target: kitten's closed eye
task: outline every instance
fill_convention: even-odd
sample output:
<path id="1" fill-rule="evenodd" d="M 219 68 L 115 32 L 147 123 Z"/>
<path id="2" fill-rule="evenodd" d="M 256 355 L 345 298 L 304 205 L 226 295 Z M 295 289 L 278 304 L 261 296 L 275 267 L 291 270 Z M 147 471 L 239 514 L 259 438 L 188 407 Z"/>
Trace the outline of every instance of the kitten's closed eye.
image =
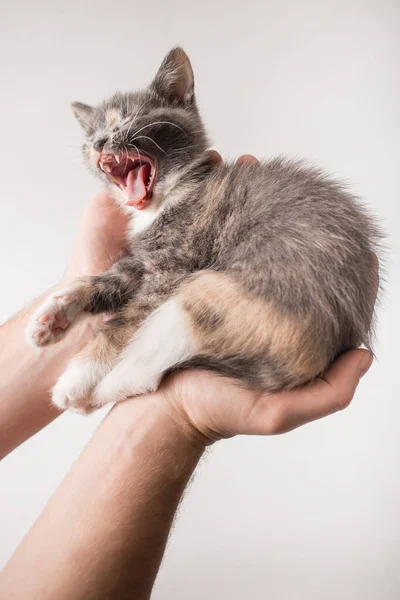
<path id="1" fill-rule="evenodd" d="M 109 139 L 109 137 L 107 136 L 101 136 L 103 137 L 96 138 L 93 142 L 93 147 L 96 151 L 101 152 L 106 144 L 108 143 Z"/>
<path id="2" fill-rule="evenodd" d="M 206 134 L 195 103 L 193 74 L 189 60 L 182 50 L 176 49 L 167 56 L 153 81 L 146 90 L 126 94 L 118 93 L 97 107 L 78 102 L 73 103 L 72 108 L 85 133 L 87 141 L 84 146 L 84 155 L 97 174 L 108 184 L 111 193 L 124 209 L 135 214 L 135 210 L 161 206 L 166 192 L 171 189 L 179 176 L 189 165 L 203 156 L 208 144 Z M 101 163 L 112 166 L 111 161 L 105 159 L 106 155 L 120 157 L 129 164 L 129 160 L 137 157 L 144 163 L 151 164 L 151 173 L 144 172 L 140 178 L 141 170 L 132 170 L 130 185 L 114 175 L 121 175 L 113 168 L 113 177 L 106 169 L 101 169 Z M 98 154 L 102 154 L 102 162 Z"/>

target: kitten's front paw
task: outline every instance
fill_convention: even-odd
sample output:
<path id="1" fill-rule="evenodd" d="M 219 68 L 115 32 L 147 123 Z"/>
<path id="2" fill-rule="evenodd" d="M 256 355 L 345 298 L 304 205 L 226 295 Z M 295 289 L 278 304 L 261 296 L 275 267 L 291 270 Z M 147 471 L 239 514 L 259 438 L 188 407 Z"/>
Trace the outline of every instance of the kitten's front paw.
<path id="1" fill-rule="evenodd" d="M 92 394 L 95 387 L 105 374 L 106 370 L 105 366 L 92 360 L 85 360 L 77 358 L 72 360 L 66 370 L 59 379 L 53 389 L 52 396 L 53 403 L 62 410 L 71 409 L 80 414 L 88 414 L 96 408 L 93 403 Z"/>
<path id="2" fill-rule="evenodd" d="M 63 336 L 70 325 L 75 322 L 81 311 L 79 306 L 74 296 L 74 290 L 64 290 L 52 295 L 47 299 L 44 302 L 33 316 L 27 328 L 27 337 L 29 342 L 35 346 L 42 346 L 56 342 Z"/>

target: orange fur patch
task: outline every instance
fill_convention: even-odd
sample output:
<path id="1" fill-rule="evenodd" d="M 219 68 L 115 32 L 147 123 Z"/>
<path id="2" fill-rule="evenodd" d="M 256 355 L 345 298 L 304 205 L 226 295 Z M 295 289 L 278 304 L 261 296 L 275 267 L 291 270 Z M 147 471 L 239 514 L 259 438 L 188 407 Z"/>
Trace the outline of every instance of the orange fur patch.
<path id="1" fill-rule="evenodd" d="M 315 356 L 313 340 L 310 339 L 306 322 L 301 323 L 291 316 L 287 316 L 263 299 L 251 296 L 227 274 L 204 272 L 193 277 L 191 282 L 183 288 L 183 305 L 189 315 L 193 333 L 198 345 L 199 353 L 220 357 L 238 354 L 243 356 L 258 357 L 265 355 L 265 361 L 269 357 L 280 362 L 296 377 L 305 381 L 315 376 L 325 367 L 327 357 Z"/>

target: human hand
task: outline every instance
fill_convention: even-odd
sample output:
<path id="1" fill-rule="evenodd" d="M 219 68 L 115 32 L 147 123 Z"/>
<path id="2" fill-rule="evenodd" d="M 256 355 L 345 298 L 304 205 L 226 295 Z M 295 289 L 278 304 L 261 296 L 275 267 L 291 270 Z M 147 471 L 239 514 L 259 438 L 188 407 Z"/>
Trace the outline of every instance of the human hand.
<path id="1" fill-rule="evenodd" d="M 269 394 L 242 388 L 239 382 L 207 371 L 191 371 L 176 373 L 164 381 L 159 391 L 159 406 L 184 428 L 198 437 L 206 444 L 240 434 L 272 435 L 285 433 L 307 423 L 332 414 L 347 407 L 351 401 L 361 377 L 366 373 L 373 361 L 372 354 L 366 350 L 359 349 L 346 352 L 336 360 L 322 378 L 295 390 Z"/>
<path id="2" fill-rule="evenodd" d="M 106 270 L 121 256 L 125 248 L 125 236 L 129 221 L 129 217 L 120 210 L 114 201 L 106 192 L 102 191 L 92 198 L 86 207 L 80 223 L 74 244 L 70 261 L 64 280 L 68 281 L 84 275 L 96 275 Z"/>

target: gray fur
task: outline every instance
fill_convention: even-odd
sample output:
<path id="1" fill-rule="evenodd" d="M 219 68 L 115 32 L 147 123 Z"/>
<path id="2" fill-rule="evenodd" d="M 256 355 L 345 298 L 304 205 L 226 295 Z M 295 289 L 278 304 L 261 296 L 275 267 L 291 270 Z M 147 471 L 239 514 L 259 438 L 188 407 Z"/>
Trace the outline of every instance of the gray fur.
<path id="1" fill-rule="evenodd" d="M 122 153 L 136 151 L 152 157 L 158 164 L 158 177 L 154 192 L 162 200 L 162 209 L 153 223 L 144 231 L 131 238 L 129 255 L 117 262 L 108 273 L 91 279 L 85 309 L 90 312 L 118 311 L 118 315 L 108 324 L 108 328 L 123 328 L 133 323 L 137 328 L 144 318 L 175 292 L 198 271 L 209 270 L 227 274 L 235 280 L 250 298 L 259 298 L 302 323 L 309 322 L 309 335 L 314 341 L 314 350 L 309 360 L 323 356 L 324 368 L 342 351 L 361 345 L 371 346 L 372 319 L 377 288 L 376 257 L 380 232 L 362 204 L 339 182 L 301 161 L 293 161 L 282 157 L 252 165 L 223 164 L 212 165 L 206 153 L 208 142 L 195 101 L 191 69 L 182 72 L 182 52 L 179 48 L 168 55 L 153 83 L 144 91 L 115 95 L 95 109 L 75 102 L 73 109 L 85 131 L 84 155 L 88 156 L 91 147 Z M 199 356 L 179 367 L 209 367 L 221 373 L 232 375 L 249 384 L 273 390 L 303 383 L 304 378 L 290 372 L 284 355 L 280 359 L 255 351 L 253 355 Z M 206 331 L 225 327 L 228 316 L 215 306 L 196 314 L 197 326 Z M 122 115 L 122 120 L 111 130 L 107 129 L 106 114 L 111 107 Z M 91 167 L 114 194 L 114 188 L 100 169 Z M 322 371 L 316 366 L 314 377 Z"/>

